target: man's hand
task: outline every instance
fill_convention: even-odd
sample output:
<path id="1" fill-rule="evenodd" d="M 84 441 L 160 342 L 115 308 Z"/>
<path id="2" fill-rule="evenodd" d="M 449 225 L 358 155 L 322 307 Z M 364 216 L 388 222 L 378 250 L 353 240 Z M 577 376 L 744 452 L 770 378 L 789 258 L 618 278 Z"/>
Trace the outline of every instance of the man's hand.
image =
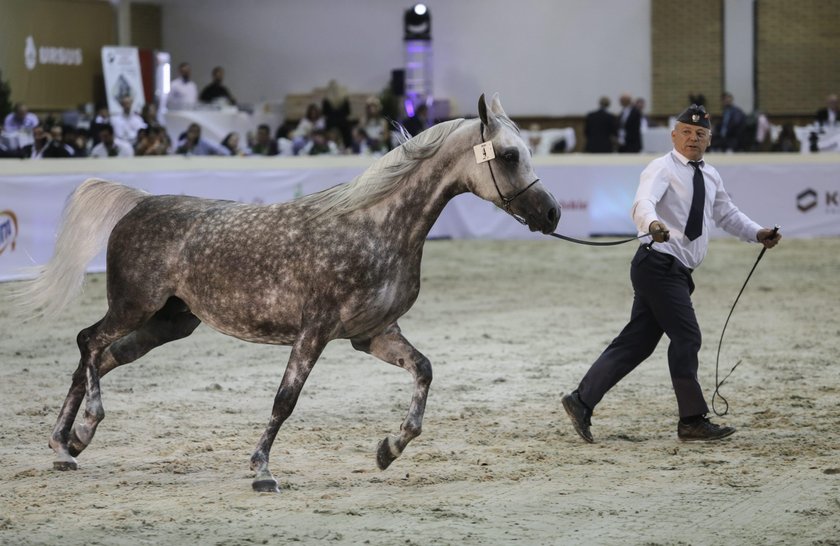
<path id="1" fill-rule="evenodd" d="M 775 247 L 781 239 L 782 237 L 781 233 L 778 232 L 778 228 L 772 229 L 767 228 L 763 228 L 758 231 L 757 236 L 757 241 L 763 244 L 765 248 L 769 249 Z"/>
<path id="2" fill-rule="evenodd" d="M 652 236 L 653 241 L 660 243 L 669 241 L 670 236 L 668 228 L 661 222 L 655 219 L 649 226 L 649 232 Z"/>

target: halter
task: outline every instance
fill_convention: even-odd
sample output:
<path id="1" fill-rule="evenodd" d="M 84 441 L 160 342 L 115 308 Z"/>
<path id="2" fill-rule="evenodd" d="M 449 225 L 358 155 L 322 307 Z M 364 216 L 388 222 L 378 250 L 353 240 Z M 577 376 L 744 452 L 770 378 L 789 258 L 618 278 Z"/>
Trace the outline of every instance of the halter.
<path id="1" fill-rule="evenodd" d="M 490 170 L 491 177 L 503 206 L 502 205 L 503 210 L 513 217 L 518 222 L 523 225 L 527 225 L 527 221 L 523 218 L 515 213 L 511 209 L 511 203 L 520 196 L 541 180 L 537 178 L 524 188 L 515 193 L 512 197 L 505 197 L 502 193 L 498 184 L 492 168 L 492 160 L 486 162 Z M 484 123 L 480 122 L 480 132 L 481 142 L 484 142 Z"/>

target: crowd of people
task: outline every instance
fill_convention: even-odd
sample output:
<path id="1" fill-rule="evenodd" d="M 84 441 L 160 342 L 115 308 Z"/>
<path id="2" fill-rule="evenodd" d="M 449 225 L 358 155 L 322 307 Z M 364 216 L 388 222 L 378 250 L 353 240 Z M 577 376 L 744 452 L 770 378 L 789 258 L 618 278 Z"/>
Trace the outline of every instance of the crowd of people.
<path id="1" fill-rule="evenodd" d="M 771 124 L 766 113 L 759 111 L 748 114 L 736 104 L 732 92 L 723 92 L 720 99 L 721 113 L 712 129 L 711 151 L 726 152 L 756 152 L 765 151 L 788 152 L 798 151 L 802 143 L 798 142 L 792 124 L 783 124 L 774 137 Z M 610 97 L 600 97 L 597 109 L 587 113 L 584 124 L 584 153 L 639 153 L 643 147 L 643 134 L 651 124 L 644 112 L 645 101 L 642 97 L 634 100 L 630 94 L 624 94 L 619 97 L 620 108 L 617 114 L 610 111 Z M 815 131 L 824 131 L 830 128 L 840 128 L 838 117 L 838 96 L 832 93 L 826 99 L 826 106 L 818 111 L 814 118 Z M 706 100 L 703 95 L 689 94 L 689 103 L 706 107 Z"/>
<path id="2" fill-rule="evenodd" d="M 194 122 L 180 135 L 171 135 L 155 103 L 146 103 L 139 112 L 134 109 L 135 100 L 130 96 L 121 97 L 119 113 L 111 113 L 103 105 L 88 122 L 78 123 L 58 115 L 46 115 L 42 120 L 19 102 L 6 117 L 0 135 L 0 157 L 31 159 L 50 158 L 185 155 L 259 156 L 332 155 L 348 154 L 381 155 L 400 142 L 384 114 L 380 99 L 375 96 L 368 97 L 362 119 L 352 119 L 347 90 L 332 79 L 321 103 L 310 103 L 302 120 L 282 122 L 272 133 L 272 127 L 261 124 L 245 135 L 231 133 L 217 141 L 202 136 L 202 127 Z M 583 151 L 587 153 L 640 153 L 643 148 L 643 135 L 650 123 L 644 111 L 646 100 L 623 93 L 618 99 L 618 113 L 610 112 L 610 98 L 601 96 L 598 109 L 586 114 L 583 131 Z M 762 112 L 746 115 L 735 103 L 731 92 L 721 95 L 722 113 L 713 129 L 710 149 L 717 151 L 797 151 L 800 145 L 791 125 L 783 126 L 776 139 L 771 139 L 770 122 Z M 179 64 L 177 76 L 171 83 L 166 105 L 169 110 L 190 110 L 200 105 L 237 106 L 237 100 L 224 82 L 224 68 L 214 67 L 210 82 L 200 92 L 193 78 L 190 63 Z M 830 95 L 815 117 L 816 127 L 840 127 L 837 95 Z M 419 104 L 413 115 L 400 121 L 409 134 L 414 135 L 432 125 L 427 104 Z M 690 95 L 690 103 L 705 105 L 705 97 Z"/>

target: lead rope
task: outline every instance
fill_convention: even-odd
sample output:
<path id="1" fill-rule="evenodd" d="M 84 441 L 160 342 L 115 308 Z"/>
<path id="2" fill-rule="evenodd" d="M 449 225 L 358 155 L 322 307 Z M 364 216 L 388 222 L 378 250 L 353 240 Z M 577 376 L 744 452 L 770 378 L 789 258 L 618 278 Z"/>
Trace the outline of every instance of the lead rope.
<path id="1" fill-rule="evenodd" d="M 712 399 L 712 410 L 718 417 L 728 415 L 729 405 L 725 397 L 719 392 L 720 388 L 724 383 L 741 363 L 739 359 L 727 375 L 718 383 L 719 371 L 719 361 L 722 343 L 727 326 L 737 304 L 746 287 L 747 284 L 756 268 L 766 252 L 767 248 L 763 247 L 744 282 L 730 310 L 721 333 L 716 359 L 715 378 L 716 387 Z M 716 398 L 720 398 L 725 407 L 722 413 L 717 411 L 715 403 Z M 780 226 L 777 225 L 773 227 L 771 239 L 778 231 Z"/>

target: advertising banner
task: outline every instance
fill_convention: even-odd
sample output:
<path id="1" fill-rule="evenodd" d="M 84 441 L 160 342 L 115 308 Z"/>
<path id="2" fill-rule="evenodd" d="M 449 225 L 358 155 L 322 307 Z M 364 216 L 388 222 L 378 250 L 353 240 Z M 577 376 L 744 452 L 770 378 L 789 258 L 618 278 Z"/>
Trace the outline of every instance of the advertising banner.
<path id="1" fill-rule="evenodd" d="M 127 96 L 132 99 L 132 111 L 139 112 L 145 103 L 144 90 L 138 49 L 134 47 L 121 47 L 107 46 L 102 48 L 102 63 L 109 111 L 114 114 L 122 112 L 121 100 Z"/>

